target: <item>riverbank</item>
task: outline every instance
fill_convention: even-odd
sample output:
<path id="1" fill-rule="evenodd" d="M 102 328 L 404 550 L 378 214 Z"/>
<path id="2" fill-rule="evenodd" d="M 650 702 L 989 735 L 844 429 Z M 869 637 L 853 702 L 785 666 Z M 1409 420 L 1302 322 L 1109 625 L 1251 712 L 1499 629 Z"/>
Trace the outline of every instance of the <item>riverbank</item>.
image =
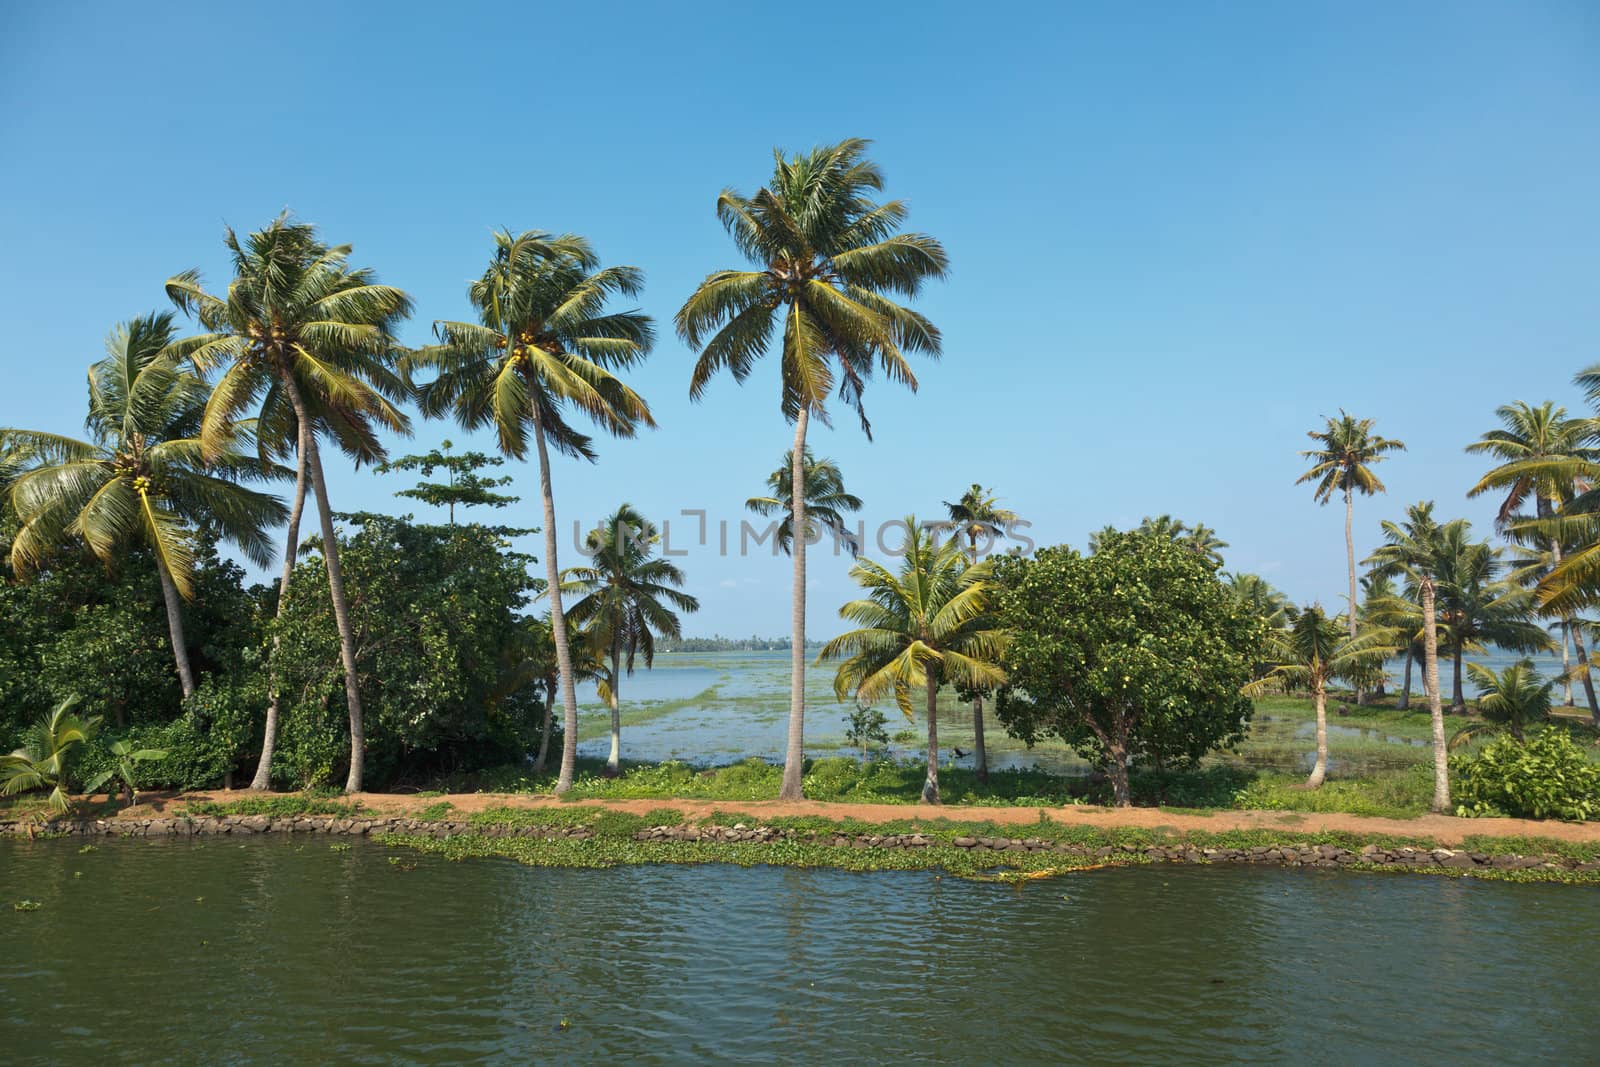
<path id="1" fill-rule="evenodd" d="M 1093 867 L 1137 863 L 1218 863 L 1402 871 L 1528 881 L 1600 883 L 1600 827 L 1588 824 L 1554 824 L 1515 820 L 1465 820 L 1436 816 L 1407 820 L 1275 812 L 1183 813 L 1158 809 L 1042 808 L 910 809 L 895 805 L 760 802 L 730 807 L 692 801 L 625 801 L 573 804 L 546 797 L 465 794 L 437 797 L 360 794 L 344 800 L 220 791 L 155 798 L 106 818 L 0 821 L 0 834 L 96 837 L 204 837 L 291 833 L 373 838 L 386 844 L 451 857 L 499 856 L 534 866 L 605 867 L 639 863 L 723 863 L 874 870 L 938 870 L 961 876 L 1019 880 Z"/>

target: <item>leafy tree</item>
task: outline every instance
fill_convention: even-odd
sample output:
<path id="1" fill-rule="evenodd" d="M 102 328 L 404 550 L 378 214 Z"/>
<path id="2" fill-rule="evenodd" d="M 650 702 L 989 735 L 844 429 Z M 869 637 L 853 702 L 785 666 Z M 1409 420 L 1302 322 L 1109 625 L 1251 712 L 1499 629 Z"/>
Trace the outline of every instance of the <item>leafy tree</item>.
<path id="1" fill-rule="evenodd" d="M 1405 443 L 1374 434 L 1374 419 L 1357 419 L 1342 410 L 1338 419 L 1326 417 L 1324 429 L 1308 431 L 1308 435 L 1319 446 L 1300 453 L 1302 457 L 1313 461 L 1313 465 L 1297 479 L 1296 484 L 1315 482 L 1314 497 L 1319 504 L 1327 504 L 1336 492 L 1342 493 L 1345 506 L 1345 532 L 1348 572 L 1348 605 L 1347 622 L 1351 638 L 1357 636 L 1357 572 L 1352 528 L 1354 492 L 1371 496 L 1386 489 L 1372 469 L 1390 453 L 1405 450 Z"/>
<path id="2" fill-rule="evenodd" d="M 200 441 L 207 459 L 218 456 L 237 431 L 238 422 L 252 407 L 260 411 L 258 430 L 272 440 L 293 427 L 300 493 L 308 479 L 318 502 L 331 606 L 337 623 L 351 741 L 347 793 L 363 787 L 365 736 L 353 633 L 318 438 L 327 428 L 375 421 L 396 432 L 409 432 L 408 420 L 389 400 L 405 395 L 405 385 L 392 373 L 397 347 L 393 331 L 412 311 L 411 297 L 399 289 L 379 284 L 371 271 L 348 266 L 350 247 L 323 245 L 310 225 L 294 223 L 284 214 L 241 242 L 230 228 L 224 234 L 234 276 L 222 298 L 205 292 L 198 271 L 185 271 L 166 281 L 167 296 L 182 310 L 195 316 L 207 332 L 194 340 L 188 356 L 204 371 L 221 370 L 200 423 Z M 269 769 L 277 731 L 274 699 L 262 756 L 262 766 Z M 286 571 L 295 556 L 296 513 L 285 555 Z"/>
<path id="3" fill-rule="evenodd" d="M 1449 742 L 1450 748 L 1457 748 L 1483 736 L 1506 732 L 1518 742 L 1524 742 L 1529 727 L 1549 721 L 1551 708 L 1551 694 L 1556 681 L 1542 679 L 1532 660 L 1524 658 L 1498 672 L 1478 663 L 1468 664 L 1467 669 L 1479 692 L 1478 709 L 1482 719 L 1458 729 Z"/>
<path id="4" fill-rule="evenodd" d="M 841 607 L 840 616 L 861 626 L 824 644 L 817 662 L 839 661 L 834 684 L 835 697 L 869 704 L 891 693 L 907 721 L 913 721 L 912 689 L 924 689 L 928 739 L 927 774 L 921 797 L 922 803 L 940 804 L 938 773 L 937 692 L 946 681 L 976 687 L 998 687 L 1007 678 L 996 662 L 1006 646 L 1006 634 L 995 626 L 988 609 L 990 564 L 970 564 L 954 540 L 938 546 L 935 535 L 909 516 L 905 521 L 908 534 L 900 575 L 871 560 L 858 561 L 850 575 L 868 594 Z"/>
<path id="5" fill-rule="evenodd" d="M 657 528 L 626 502 L 607 520 L 587 535 L 585 545 L 591 556 L 589 566 L 568 569 L 565 575 L 565 591 L 579 597 L 567 615 L 574 625 L 585 629 L 609 659 L 608 703 L 611 714 L 611 745 L 606 773 L 618 774 L 620 759 L 620 680 L 623 665 L 630 676 L 639 657 L 647 669 L 653 665 L 656 636 L 681 637 L 681 623 L 674 611 L 697 612 L 699 600 L 680 591 L 685 576 L 673 563 L 654 554 L 661 541 Z"/>
<path id="6" fill-rule="evenodd" d="M 1403 577 L 1415 589 L 1421 607 L 1425 690 L 1429 701 L 1435 762 L 1433 812 L 1444 813 L 1450 810 L 1449 767 L 1438 674 L 1438 649 L 1437 592 L 1439 577 L 1445 570 L 1444 546 L 1449 538 L 1448 527 L 1462 524 L 1462 519 L 1442 526 L 1433 518 L 1433 502 L 1423 502 L 1409 507 L 1405 523 L 1383 522 L 1386 542 L 1365 561 L 1373 565 L 1376 573 L 1392 577 Z"/>
<path id="7" fill-rule="evenodd" d="M 420 525 L 403 518 L 358 513 L 341 517 L 353 531 L 341 541 L 355 626 L 357 663 L 368 702 L 368 758 L 373 786 L 435 773 L 472 770 L 522 759 L 537 747 L 538 683 L 518 668 L 527 651 L 526 623 L 521 613 L 536 588 L 526 569 L 532 558 L 510 550 L 505 529 L 474 524 Z M 303 787 L 327 780 L 349 755 L 338 727 L 341 666 L 337 632 L 327 599 L 302 594 L 325 579 L 323 545 L 312 541 L 309 555 L 297 566 L 288 610 L 271 625 L 281 642 L 286 709 L 275 776 Z"/>
<path id="8" fill-rule="evenodd" d="M 1462 816 L 1514 817 L 1582 821 L 1600 816 L 1600 769 L 1563 729 L 1545 729 L 1525 744 L 1506 736 L 1490 743 L 1474 758 L 1458 756 L 1451 762 L 1457 780 L 1460 803 L 1455 813 Z"/>
<path id="9" fill-rule="evenodd" d="M 1349 676 L 1394 653 L 1394 632 L 1373 628 L 1350 638 L 1341 619 L 1328 617 L 1318 604 L 1287 611 L 1287 625 L 1275 635 L 1269 651 L 1275 665 L 1266 676 L 1245 688 L 1252 697 L 1272 687 L 1309 689 L 1313 698 L 1316 718 L 1316 758 L 1305 787 L 1318 789 L 1325 780 L 1328 762 L 1326 702 L 1328 684 L 1335 679 Z"/>
<path id="10" fill-rule="evenodd" d="M 675 316 L 678 334 L 699 356 L 691 378 L 690 398 L 701 399 L 714 375 L 725 369 L 741 384 L 778 335 L 781 354 L 780 411 L 795 425 L 791 461 L 791 530 L 807 530 L 804 459 L 810 417 L 828 421 L 826 402 L 831 391 L 855 411 L 870 438 L 862 396 L 876 366 L 891 380 L 916 388 L 916 379 L 904 355 L 909 352 L 938 356 L 941 335 L 928 319 L 893 298 L 914 297 L 929 278 L 943 278 L 949 264 L 943 246 L 927 235 L 899 232 L 908 214 L 902 201 L 875 202 L 871 195 L 883 189 L 883 174 L 866 156 L 869 141 L 852 139 L 788 157 L 775 150 L 771 181 L 749 198 L 727 188 L 718 196 L 717 213 L 738 249 L 756 269 L 715 271 L 702 281 Z M 805 540 L 796 539 L 793 559 L 791 695 L 781 799 L 802 797 L 805 648 Z"/>
<path id="11" fill-rule="evenodd" d="M 455 525 L 455 509 L 458 504 L 464 507 L 483 506 L 500 508 L 519 501 L 520 497 L 498 493 L 493 490 L 511 484 L 511 476 L 491 478 L 476 473 L 485 467 L 502 465 L 505 459 L 470 450 L 459 455 L 451 453 L 452 443 L 447 439 L 437 448 L 420 455 L 409 455 L 379 464 L 377 472 L 418 471 L 425 478 L 431 478 L 437 469 L 446 473 L 445 482 L 420 482 L 413 488 L 397 491 L 395 496 L 419 500 L 430 505 L 448 507 L 449 525 Z"/>
<path id="12" fill-rule="evenodd" d="M 1041 549 L 1033 559 L 1007 557 L 996 568 L 998 623 L 1012 635 L 1003 663 L 1012 685 L 998 697 L 996 712 L 1010 733 L 1031 744 L 1042 736 L 1058 736 L 1086 756 L 1108 766 L 1117 805 L 1131 804 L 1128 769 L 1132 760 L 1192 762 L 1215 748 L 1236 744 L 1244 737 L 1253 705 L 1242 691 L 1266 649 L 1267 625 L 1256 612 L 1244 611 L 1207 562 L 1167 538 L 1150 533 L 1103 533 L 1094 554 L 1085 556 L 1066 546 Z"/>
<path id="13" fill-rule="evenodd" d="M 976 566 L 979 557 L 978 544 L 980 537 L 989 545 L 1006 536 L 1010 525 L 1018 520 L 1016 513 L 1001 507 L 991 490 L 974 482 L 955 502 L 944 501 L 948 519 L 942 526 L 955 532 L 957 536 L 966 538 L 970 562 Z M 981 689 L 959 694 L 971 703 L 974 726 L 974 769 L 979 782 L 986 784 L 989 780 L 983 716 L 983 703 L 986 692 Z"/>
<path id="14" fill-rule="evenodd" d="M 804 508 L 808 524 L 808 544 L 817 538 L 817 527 L 828 530 L 854 557 L 859 554 L 860 544 L 856 536 L 849 532 L 844 513 L 858 511 L 864 506 L 860 498 L 846 491 L 840 469 L 830 458 L 817 459 L 808 447 L 805 451 L 802 482 L 806 496 Z M 780 467 L 767 477 L 770 496 L 748 498 L 747 509 L 764 516 L 780 513 L 785 516 L 776 533 L 776 547 L 786 553 L 792 553 L 793 529 L 793 452 L 786 452 Z"/>
<path id="15" fill-rule="evenodd" d="M 1215 530 L 1201 523 L 1191 527 L 1186 523 L 1167 514 L 1154 517 L 1145 516 L 1137 531 L 1169 540 L 1191 551 L 1214 568 L 1221 568 L 1223 561 L 1221 550 L 1230 546 L 1220 539 Z M 1100 538 L 1119 533 L 1114 527 L 1108 526 L 1091 534 L 1089 542 L 1090 552 L 1098 551 Z"/>
<path id="16" fill-rule="evenodd" d="M 195 529 L 202 522 L 234 543 L 252 560 L 264 566 L 272 556 L 266 528 L 284 520 L 286 513 L 280 501 L 238 483 L 278 473 L 259 466 L 229 441 L 220 441 L 206 458 L 196 436 L 208 393 L 203 380 L 180 369 L 173 346 L 172 316 L 159 313 L 118 325 L 106 340 L 107 357 L 89 368 L 88 441 L 38 431 L 0 430 L 23 470 L 11 479 L 11 502 L 21 523 L 11 542 L 11 566 L 20 577 L 36 571 L 51 553 L 78 538 L 107 566 L 120 562 L 136 543 L 148 547 L 161 587 L 173 656 L 185 698 L 195 689 L 179 601 L 194 595 Z"/>
<path id="17" fill-rule="evenodd" d="M 482 276 L 469 287 L 469 299 L 479 318 L 477 323 L 444 321 L 434 324 L 439 343 L 410 355 L 406 370 L 432 369 L 437 375 L 418 390 L 420 408 L 431 418 L 451 413 L 465 429 L 493 425 L 503 454 L 518 459 L 526 457 L 530 433 L 539 464 L 550 614 L 564 713 L 562 762 L 556 792 L 570 790 L 576 766 L 577 720 L 575 678 L 557 557 L 556 519 L 549 456 L 551 446 L 565 455 L 594 461 L 593 441 L 567 420 L 573 408 L 617 437 L 634 437 L 639 427 L 656 425 L 644 400 L 612 372 L 639 364 L 648 354 L 655 338 L 650 318 L 636 310 L 609 312 L 605 307 L 613 297 L 638 295 L 644 274 L 635 266 L 601 267 L 590 245 L 583 237 L 528 231 L 516 236 L 505 230 L 495 235 L 495 254 Z"/>
<path id="18" fill-rule="evenodd" d="M 100 721 L 98 717 L 83 719 L 74 713 L 77 700 L 68 698 L 56 705 L 52 712 L 39 721 L 27 737 L 24 745 L 8 755 L 0 756 L 0 795 L 10 796 L 41 789 L 50 789 L 45 809 L 58 815 L 68 812 L 71 787 L 71 762 L 75 748 L 88 742 L 97 731 Z"/>
<path id="19" fill-rule="evenodd" d="M 845 734 L 846 741 L 858 748 L 861 757 L 864 761 L 871 746 L 886 746 L 891 740 L 885 728 L 887 717 L 878 709 L 858 703 L 850 714 Z"/>

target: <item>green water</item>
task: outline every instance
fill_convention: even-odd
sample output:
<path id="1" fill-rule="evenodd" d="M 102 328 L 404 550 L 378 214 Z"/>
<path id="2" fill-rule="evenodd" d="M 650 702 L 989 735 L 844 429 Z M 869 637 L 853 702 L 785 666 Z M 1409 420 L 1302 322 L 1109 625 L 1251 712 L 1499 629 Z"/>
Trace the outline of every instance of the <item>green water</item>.
<path id="1" fill-rule="evenodd" d="M 1587 1063 L 1600 1047 L 1589 947 L 1600 928 L 1600 891 L 1415 877 L 1179 867 L 1095 871 L 1017 888 L 919 875 L 722 867 L 639 867 L 600 871 L 530 869 L 505 861 L 449 862 L 360 841 L 338 853 L 323 839 L 272 837 L 239 842 L 109 841 L 82 855 L 77 841 L 0 842 L 0 1062 L 149 1063 L 501 1062 L 1028 1063 Z M 40 901 L 39 911 L 14 912 L 20 898 Z"/>

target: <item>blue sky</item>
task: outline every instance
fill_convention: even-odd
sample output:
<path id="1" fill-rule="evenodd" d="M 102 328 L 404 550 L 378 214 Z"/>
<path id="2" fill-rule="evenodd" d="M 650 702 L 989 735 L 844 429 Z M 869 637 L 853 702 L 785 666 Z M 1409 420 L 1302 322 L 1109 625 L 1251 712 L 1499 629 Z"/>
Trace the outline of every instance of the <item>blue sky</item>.
<path id="1" fill-rule="evenodd" d="M 742 387 L 724 379 L 700 405 L 687 400 L 691 355 L 670 333 L 670 316 L 706 271 L 739 263 L 712 210 L 724 184 L 752 191 L 770 173 L 770 151 L 865 135 L 917 228 L 945 241 L 954 269 L 919 305 L 945 332 L 944 360 L 922 365 L 917 395 L 878 381 L 866 395 L 877 439 L 868 444 L 844 411 L 813 443 L 839 461 L 873 524 L 913 511 L 928 516 L 974 480 L 993 486 L 1042 542 L 1083 542 L 1089 530 L 1163 512 L 1213 525 L 1229 543 L 1229 567 L 1261 572 L 1298 599 L 1336 602 L 1344 583 L 1341 515 L 1295 485 L 1306 430 L 1344 406 L 1411 447 L 1381 469 L 1390 494 L 1357 504 L 1358 550 L 1376 543 L 1378 520 L 1423 497 L 1488 529 L 1493 506 L 1463 498 L 1481 465 L 1461 447 L 1492 425 L 1498 403 L 1553 398 L 1581 408 L 1570 376 L 1600 358 L 1600 9 L 1584 4 L 1229 5 L 851 6 L 817 8 L 814 23 L 779 5 L 384 5 L 165 5 L 17 4 L 0 8 L 0 424 L 73 431 L 82 423 L 83 373 L 113 321 L 163 306 L 162 280 L 189 266 L 223 282 L 222 226 L 257 227 L 286 206 L 418 299 L 405 341 L 424 342 L 432 319 L 466 317 L 465 284 L 486 262 L 495 226 L 586 233 L 606 261 L 641 265 L 662 341 L 635 379 L 662 428 L 633 442 L 605 442 L 596 466 L 561 461 L 554 474 L 564 543 L 622 499 L 661 519 L 695 507 L 735 524 L 788 443 L 773 360 Z M 704 607 L 689 633 L 787 631 L 788 561 L 694 549 L 682 562 Z M 401 481 L 340 469 L 331 478 L 336 508 L 416 510 L 389 495 Z M 835 631 L 834 607 L 850 595 L 846 561 L 813 554 L 812 632 Z M 414 446 L 470 439 L 451 425 L 418 422 Z M 515 467 L 527 517 L 536 510 L 534 471 Z"/>

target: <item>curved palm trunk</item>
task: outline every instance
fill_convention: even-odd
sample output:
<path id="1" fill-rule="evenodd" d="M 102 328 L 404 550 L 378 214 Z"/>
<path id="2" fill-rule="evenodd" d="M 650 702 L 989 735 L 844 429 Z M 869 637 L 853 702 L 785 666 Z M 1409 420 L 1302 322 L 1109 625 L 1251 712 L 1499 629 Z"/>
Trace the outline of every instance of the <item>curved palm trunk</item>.
<path id="1" fill-rule="evenodd" d="M 938 777 L 937 694 L 938 690 L 938 681 L 930 668 L 926 685 L 927 745 L 927 768 L 925 782 L 920 801 L 927 804 L 941 804 Z"/>
<path id="2" fill-rule="evenodd" d="M 285 611 L 295 559 L 298 551 L 299 528 L 303 513 L 306 489 L 306 429 L 302 426 L 298 432 L 295 488 L 285 541 L 284 559 L 276 617 L 281 619 Z M 269 697 L 261 755 L 250 788 L 254 791 L 264 791 L 270 788 L 270 776 L 280 715 L 281 695 L 277 660 L 280 638 L 274 635 L 269 678 Z"/>
<path id="3" fill-rule="evenodd" d="M 1435 785 L 1432 811 L 1445 814 L 1450 809 L 1450 794 L 1448 774 L 1448 759 L 1440 694 L 1434 588 L 1431 579 L 1425 579 L 1421 584 L 1424 638 L 1424 683 L 1428 698 L 1431 721 L 1434 756 Z"/>
<path id="4" fill-rule="evenodd" d="M 577 714 L 574 679 L 567 624 L 561 598 L 559 566 L 557 560 L 557 543 L 556 522 L 548 450 L 537 406 L 533 405 L 532 415 L 540 472 L 540 485 L 544 523 L 545 556 L 553 638 L 555 647 L 563 712 L 564 729 L 561 764 L 555 792 L 562 795 L 572 788 L 575 776 L 577 737 Z"/>
<path id="5" fill-rule="evenodd" d="M 806 552 L 807 547 L 804 466 L 803 462 L 809 409 L 802 403 L 797 418 L 791 462 L 791 514 L 793 577 L 792 582 L 792 641 L 790 706 L 784 771 L 779 798 L 785 800 L 803 799 L 804 724 L 806 652 L 805 648 Z"/>
<path id="6" fill-rule="evenodd" d="M 1326 692 L 1325 685 L 1319 682 L 1314 687 L 1314 702 L 1316 718 L 1316 755 L 1314 765 L 1305 786 L 1309 789 L 1319 788 L 1325 781 L 1328 759 L 1326 704 Z"/>
<path id="7" fill-rule="evenodd" d="M 363 785 L 365 752 L 363 714 L 347 595 L 345 590 L 332 511 L 315 436 L 303 397 L 292 374 L 284 374 L 281 379 L 296 415 L 297 425 L 304 428 L 304 462 L 316 497 L 332 606 L 338 631 L 351 736 L 350 766 L 345 789 L 347 793 L 360 792 Z"/>
<path id="8" fill-rule="evenodd" d="M 194 693 L 195 685 L 186 645 L 181 613 L 181 598 L 164 563 L 158 558 L 157 569 L 163 594 L 169 629 L 169 637 L 172 645 L 183 697 L 188 698 Z"/>
<path id="9" fill-rule="evenodd" d="M 1574 619 L 1571 628 L 1575 657 L 1577 662 L 1587 702 L 1591 712 L 1591 718 L 1596 726 L 1600 726 L 1600 703 L 1597 699 L 1595 685 L 1589 668 L 1590 666 L 1584 641 L 1582 635 L 1582 624 Z"/>
<path id="10" fill-rule="evenodd" d="M 1412 671 L 1415 658 L 1412 642 L 1408 641 L 1405 653 L 1405 659 L 1403 677 L 1403 683 L 1397 703 L 1397 710 L 1409 710 L 1412 682 Z"/>
<path id="11" fill-rule="evenodd" d="M 981 694 L 974 697 L 972 705 L 974 730 L 974 759 L 976 776 L 979 783 L 988 785 L 989 779 L 984 731 L 983 708 L 983 699 Z M 971 562 L 974 567 L 978 563 L 976 534 L 971 534 L 969 538 L 971 553 Z"/>
<path id="12" fill-rule="evenodd" d="M 620 674 L 620 650 L 614 641 L 610 659 L 611 671 L 610 698 L 609 702 L 611 723 L 610 750 L 606 766 L 606 774 L 614 776 L 620 772 L 620 696 L 619 692 Z"/>
<path id="13" fill-rule="evenodd" d="M 1348 607 L 1347 618 L 1349 635 L 1353 640 L 1357 635 L 1358 630 L 1357 613 L 1357 577 L 1355 555 L 1353 541 L 1353 496 L 1351 488 L 1347 483 L 1344 489 L 1344 496 L 1346 508 L 1345 523 L 1345 536 L 1347 551 L 1348 591 Z M 1365 702 L 1362 690 L 1358 685 L 1355 691 L 1355 701 L 1359 705 Z"/>

